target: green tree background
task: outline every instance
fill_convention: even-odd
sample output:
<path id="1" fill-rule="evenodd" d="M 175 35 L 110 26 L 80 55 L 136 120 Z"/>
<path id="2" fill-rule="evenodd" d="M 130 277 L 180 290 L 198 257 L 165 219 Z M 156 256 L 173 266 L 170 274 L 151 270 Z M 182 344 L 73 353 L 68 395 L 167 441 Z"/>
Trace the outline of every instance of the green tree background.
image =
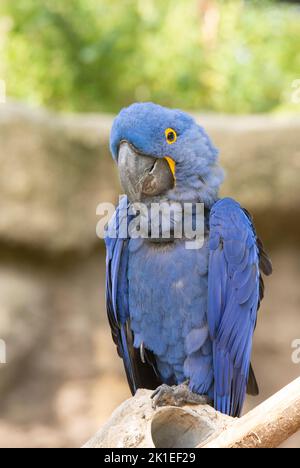
<path id="1" fill-rule="evenodd" d="M 300 6 L 282 4 L 274 1 L 210 0 L 63 0 L 0 0 L 0 77 L 6 80 L 9 95 L 36 105 L 45 105 L 59 111 L 102 111 L 115 112 L 122 106 L 137 100 L 152 100 L 165 105 L 176 106 L 188 109 L 235 113 L 255 113 L 277 111 L 292 111 L 300 108 L 291 103 L 292 84 L 300 75 Z"/>

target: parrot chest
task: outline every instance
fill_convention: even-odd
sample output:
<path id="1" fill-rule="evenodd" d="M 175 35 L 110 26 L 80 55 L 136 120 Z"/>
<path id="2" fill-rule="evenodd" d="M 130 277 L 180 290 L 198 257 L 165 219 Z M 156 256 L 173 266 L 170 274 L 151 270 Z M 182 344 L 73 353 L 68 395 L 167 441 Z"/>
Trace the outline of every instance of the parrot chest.
<path id="1" fill-rule="evenodd" d="M 153 352 L 156 357 L 158 368 L 165 381 L 176 382 L 186 380 L 187 376 L 184 367 L 190 354 L 206 348 L 206 355 L 210 354 L 211 346 L 208 336 L 207 321 L 208 250 L 207 242 L 199 250 L 186 250 L 184 241 L 177 241 L 167 244 L 154 244 L 144 241 L 136 248 L 137 240 L 131 240 L 128 269 L 129 287 L 129 305 L 132 329 L 135 337 L 134 346 L 138 349 L 143 342 L 145 347 Z"/>

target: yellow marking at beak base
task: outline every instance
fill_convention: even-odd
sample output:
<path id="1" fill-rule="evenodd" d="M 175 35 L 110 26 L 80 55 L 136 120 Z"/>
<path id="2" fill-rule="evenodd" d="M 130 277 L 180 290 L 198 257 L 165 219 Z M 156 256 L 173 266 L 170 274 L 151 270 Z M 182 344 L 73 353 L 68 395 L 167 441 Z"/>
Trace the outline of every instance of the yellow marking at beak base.
<path id="1" fill-rule="evenodd" d="M 171 171 L 173 175 L 174 179 L 176 179 L 176 164 L 174 160 L 173 159 L 169 157 L 165 157 L 165 158 L 169 165 Z"/>

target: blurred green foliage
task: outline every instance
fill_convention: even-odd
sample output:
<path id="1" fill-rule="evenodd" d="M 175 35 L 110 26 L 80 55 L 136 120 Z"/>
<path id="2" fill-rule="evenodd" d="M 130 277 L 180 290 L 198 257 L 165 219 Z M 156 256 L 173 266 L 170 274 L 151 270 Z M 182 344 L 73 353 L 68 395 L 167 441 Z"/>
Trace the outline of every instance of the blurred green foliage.
<path id="1" fill-rule="evenodd" d="M 291 107 L 291 83 L 300 76 L 300 10 L 296 6 L 279 4 L 273 1 L 205 0 L 1 0 L 0 19 L 1 77 L 6 79 L 9 95 L 37 104 L 42 104 L 58 110 L 69 111 L 116 111 L 122 106 L 137 100 L 152 100 L 162 104 L 192 109 L 202 109 L 232 113 L 265 112 Z"/>

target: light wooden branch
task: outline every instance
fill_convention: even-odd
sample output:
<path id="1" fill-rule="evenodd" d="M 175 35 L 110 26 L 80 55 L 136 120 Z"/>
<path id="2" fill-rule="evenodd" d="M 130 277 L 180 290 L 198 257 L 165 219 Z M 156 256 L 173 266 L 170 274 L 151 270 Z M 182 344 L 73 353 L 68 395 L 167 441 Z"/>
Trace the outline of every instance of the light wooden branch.
<path id="1" fill-rule="evenodd" d="M 110 419 L 94 437 L 86 444 L 86 448 L 179 448 L 276 448 L 300 429 L 300 377 L 292 383 L 270 398 L 240 419 L 233 419 L 219 413 L 209 406 L 187 406 L 183 408 L 167 407 L 155 410 L 151 406 L 151 391 L 139 390 L 135 396 L 122 404 L 113 414 Z"/>
<path id="2" fill-rule="evenodd" d="M 240 419 L 233 422 L 225 431 L 205 445 L 204 448 L 276 448 L 300 429 L 300 378 L 299 378 Z"/>

